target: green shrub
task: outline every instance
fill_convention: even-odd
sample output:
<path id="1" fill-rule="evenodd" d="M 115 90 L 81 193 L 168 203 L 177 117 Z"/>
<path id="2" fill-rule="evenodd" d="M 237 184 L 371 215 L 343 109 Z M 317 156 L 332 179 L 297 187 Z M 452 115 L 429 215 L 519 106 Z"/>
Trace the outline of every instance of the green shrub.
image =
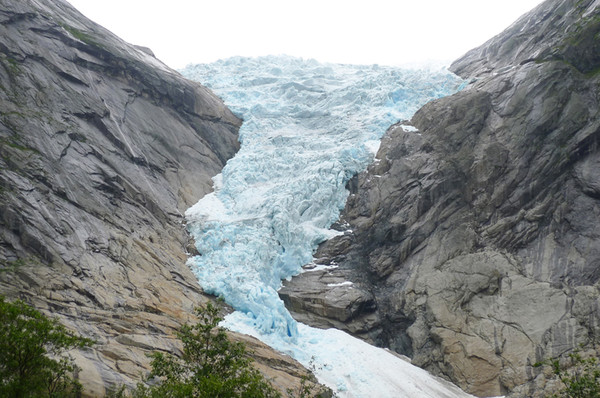
<path id="1" fill-rule="evenodd" d="M 200 307 L 195 310 L 199 320 L 195 325 L 184 325 L 177 334 L 183 345 L 183 354 L 181 358 L 168 354 L 157 352 L 151 354 L 152 360 L 151 364 L 152 370 L 146 382 L 150 385 L 139 383 L 136 389 L 130 390 L 122 386 L 108 395 L 112 398 L 186 398 L 190 397 L 223 398 L 281 398 L 282 396 L 262 375 L 259 371 L 252 367 L 252 361 L 247 357 L 245 343 L 230 341 L 225 331 L 217 326 L 222 319 L 218 314 L 218 309 L 209 302 L 205 307 Z M 309 380 L 309 376 L 304 376 L 297 390 L 288 389 L 287 394 L 289 398 L 330 397 L 334 396 L 328 388 L 317 388 Z M 311 368 L 315 368 L 311 361 Z"/>
<path id="2" fill-rule="evenodd" d="M 281 396 L 257 370 L 251 366 L 251 362 L 247 355 L 244 343 L 230 341 L 224 330 L 218 327 L 218 323 L 223 319 L 218 316 L 218 309 L 209 302 L 205 307 L 195 309 L 200 321 L 194 325 L 184 325 L 178 334 L 183 344 L 183 358 L 158 352 L 152 354 L 150 381 L 158 381 L 155 385 L 150 386 L 138 385 L 137 389 L 131 392 L 130 396 L 136 398 L 150 397 L 155 398 L 213 397 L 226 398 L 232 397 L 251 398 L 268 398 Z"/>
<path id="3" fill-rule="evenodd" d="M 554 372 L 565 386 L 560 392 L 558 396 L 566 398 L 600 398 L 600 365 L 596 357 L 584 358 L 577 352 L 569 355 L 573 366 L 566 369 L 561 368 L 558 360 L 552 361 Z"/>
<path id="4" fill-rule="evenodd" d="M 563 386 L 558 392 L 550 396 L 552 398 L 600 398 L 600 364 L 596 357 L 583 358 L 578 350 L 568 355 L 570 363 L 568 366 L 561 366 L 560 360 L 557 358 L 536 363 L 532 366 L 537 367 L 545 365 L 551 366 L 554 373 Z"/>
<path id="5" fill-rule="evenodd" d="M 19 300 L 12 302 L 6 301 L 4 297 L 0 295 L 0 397 L 14 398 L 29 397 L 74 397 L 79 395 L 82 389 L 80 383 L 72 377 L 76 367 L 71 358 L 64 353 L 70 349 L 91 346 L 92 341 L 75 335 L 68 331 L 55 319 L 49 319 L 40 312 Z"/>

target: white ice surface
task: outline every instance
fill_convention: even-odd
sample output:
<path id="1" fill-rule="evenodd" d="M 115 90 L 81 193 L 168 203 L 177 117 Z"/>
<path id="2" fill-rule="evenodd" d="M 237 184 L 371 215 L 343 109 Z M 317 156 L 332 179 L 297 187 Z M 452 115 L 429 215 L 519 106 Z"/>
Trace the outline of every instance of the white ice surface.
<path id="1" fill-rule="evenodd" d="M 409 119 L 416 110 L 429 100 L 452 93 L 460 87 L 461 80 L 445 70 L 405 70 L 387 67 L 321 64 L 315 61 L 286 57 L 266 57 L 254 59 L 238 57 L 206 65 L 187 66 L 181 73 L 212 88 L 234 112 L 244 119 L 240 132 L 241 149 L 215 179 L 215 192 L 206 196 L 186 212 L 189 232 L 194 236 L 199 254 L 189 259 L 188 263 L 206 292 L 222 297 L 238 311 L 236 321 L 227 325 L 238 331 L 249 328 L 276 348 L 295 343 L 294 358 L 310 357 L 314 350 L 333 349 L 327 365 L 338 368 L 347 361 L 354 362 L 342 348 L 331 344 L 335 331 L 321 332 L 296 324 L 277 294 L 282 280 L 300 273 L 303 265 L 311 262 L 313 252 L 320 242 L 339 233 L 328 229 L 337 219 L 347 197 L 346 182 L 373 160 L 380 138 L 388 127 L 399 120 Z M 338 386 L 346 391 L 360 391 L 359 384 L 385 383 L 370 377 L 359 379 L 350 374 L 350 379 Z M 358 394 L 346 396 L 375 396 Z"/>
<path id="2" fill-rule="evenodd" d="M 335 283 L 327 284 L 328 287 L 335 287 L 352 286 L 353 284 L 353 282 L 349 281 L 345 281 L 340 283 Z"/>
<path id="3" fill-rule="evenodd" d="M 318 380 L 332 389 L 340 398 L 351 397 L 378 398 L 460 398 L 473 397 L 445 380 L 435 377 L 387 350 L 370 345 L 337 329 L 316 329 L 300 323 L 298 331 L 301 338 L 295 343 L 280 339 L 273 335 L 262 335 L 246 324 L 243 313 L 235 312 L 226 318 L 221 325 L 243 333 L 252 335 L 282 352 L 289 354 L 307 367 L 314 365 Z"/>
<path id="4" fill-rule="evenodd" d="M 406 131 L 411 132 L 415 132 L 419 130 L 413 126 L 407 125 L 402 125 L 399 127 L 401 127 Z"/>

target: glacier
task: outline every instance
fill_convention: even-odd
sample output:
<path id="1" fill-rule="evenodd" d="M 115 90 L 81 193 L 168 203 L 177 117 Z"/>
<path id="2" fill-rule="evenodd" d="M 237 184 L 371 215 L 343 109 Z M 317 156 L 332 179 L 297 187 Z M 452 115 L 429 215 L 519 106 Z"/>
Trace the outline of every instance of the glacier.
<path id="1" fill-rule="evenodd" d="M 397 375 L 380 382 L 373 381 L 388 374 L 383 370 L 409 366 L 415 373 L 414 380 L 421 380 L 423 371 L 388 353 L 335 330 L 324 331 L 299 324 L 292 318 L 277 294 L 283 280 L 301 272 L 302 266 L 311 262 L 313 253 L 319 243 L 339 233 L 328 228 L 338 219 L 348 196 L 346 182 L 373 161 L 382 135 L 391 124 L 408 119 L 427 101 L 457 92 L 466 82 L 442 68 L 413 70 L 382 66 L 323 64 L 316 61 L 284 56 L 269 56 L 256 58 L 236 57 L 209 64 L 189 65 L 180 71 L 185 77 L 199 82 L 215 91 L 243 122 L 239 135 L 241 148 L 214 180 L 214 191 L 186 211 L 187 226 L 199 253 L 187 261 L 205 292 L 221 297 L 236 310 L 222 324 L 229 329 L 254 335 L 273 347 L 292 356 L 305 365 L 314 360 L 317 370 L 317 377 L 341 396 L 414 396 L 449 397 L 468 396 L 459 390 L 446 390 L 442 382 L 422 381 L 413 390 L 406 381 L 398 385 Z M 339 365 L 358 355 L 362 357 L 369 350 L 377 350 L 371 371 L 354 363 L 355 369 Z M 373 395 L 374 384 L 381 388 L 380 394 Z M 405 380 L 410 372 L 402 369 Z"/>

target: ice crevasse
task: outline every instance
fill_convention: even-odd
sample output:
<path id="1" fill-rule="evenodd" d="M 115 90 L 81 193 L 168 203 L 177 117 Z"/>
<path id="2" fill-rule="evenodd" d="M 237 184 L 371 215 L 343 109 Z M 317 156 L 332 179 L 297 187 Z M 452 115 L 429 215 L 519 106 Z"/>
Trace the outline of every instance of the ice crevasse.
<path id="1" fill-rule="evenodd" d="M 199 253 L 187 262 L 205 291 L 223 298 L 237 310 L 224 322 L 228 328 L 255 335 L 275 348 L 287 352 L 306 365 L 321 344 L 327 344 L 330 356 L 322 352 L 320 378 L 339 393 L 354 391 L 349 396 L 362 396 L 359 379 L 371 377 L 345 370 L 327 372 L 336 358 L 333 347 L 326 332 L 300 325 L 292 318 L 277 294 L 281 281 L 301 272 L 303 265 L 311 262 L 313 253 L 319 243 L 339 233 L 328 229 L 338 218 L 347 198 L 346 182 L 373 160 L 380 139 L 388 127 L 400 120 L 408 119 L 429 100 L 451 94 L 459 89 L 463 81 L 443 68 L 411 70 L 391 67 L 323 64 L 310 60 L 279 56 L 255 58 L 236 57 L 211 64 L 191 65 L 181 71 L 184 76 L 200 82 L 215 91 L 236 114 L 244 120 L 240 133 L 241 149 L 214 179 L 214 192 L 207 195 L 185 213 L 189 228 Z"/>

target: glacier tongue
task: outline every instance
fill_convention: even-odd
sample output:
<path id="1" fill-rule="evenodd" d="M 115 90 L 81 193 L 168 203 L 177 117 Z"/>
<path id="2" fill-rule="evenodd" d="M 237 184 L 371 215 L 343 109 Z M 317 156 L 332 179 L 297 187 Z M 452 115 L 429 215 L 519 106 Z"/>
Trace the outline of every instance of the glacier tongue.
<path id="1" fill-rule="evenodd" d="M 272 347 L 293 357 L 306 366 L 312 365 L 316 366 L 315 373 L 320 382 L 332 388 L 337 397 L 386 398 L 474 398 L 449 382 L 431 375 L 424 370 L 412 365 L 407 361 L 385 349 L 372 346 L 341 331 L 334 329 L 322 330 L 299 324 L 299 340 L 294 343 L 280 339 L 275 334 L 262 335 L 244 323 L 243 314 L 237 312 L 228 316 L 222 326 L 244 333 L 255 336 Z"/>
<path id="2" fill-rule="evenodd" d="M 348 195 L 345 184 L 354 174 L 363 170 L 372 160 L 380 138 L 388 127 L 399 120 L 410 118 L 416 110 L 429 100 L 450 94 L 457 90 L 463 81 L 446 70 L 405 70 L 391 67 L 321 64 L 315 61 L 281 56 L 251 59 L 238 57 L 207 64 L 187 66 L 181 74 L 213 89 L 237 115 L 244 119 L 240 134 L 241 149 L 215 179 L 215 191 L 186 211 L 189 231 L 195 239 L 199 255 L 190 258 L 188 263 L 205 291 L 222 297 L 238 311 L 227 319 L 227 327 L 240 331 L 251 331 L 276 348 L 289 352 L 306 365 L 312 355 L 303 350 L 316 349 L 315 343 L 327 341 L 326 332 L 298 325 L 291 317 L 276 293 L 282 280 L 299 273 L 303 265 L 312 261 L 312 255 L 318 244 L 337 233 L 328 229 L 337 219 Z M 353 381 L 328 382 L 333 389 L 358 391 L 356 374 Z M 345 396 L 368 396 L 354 393 Z"/>

